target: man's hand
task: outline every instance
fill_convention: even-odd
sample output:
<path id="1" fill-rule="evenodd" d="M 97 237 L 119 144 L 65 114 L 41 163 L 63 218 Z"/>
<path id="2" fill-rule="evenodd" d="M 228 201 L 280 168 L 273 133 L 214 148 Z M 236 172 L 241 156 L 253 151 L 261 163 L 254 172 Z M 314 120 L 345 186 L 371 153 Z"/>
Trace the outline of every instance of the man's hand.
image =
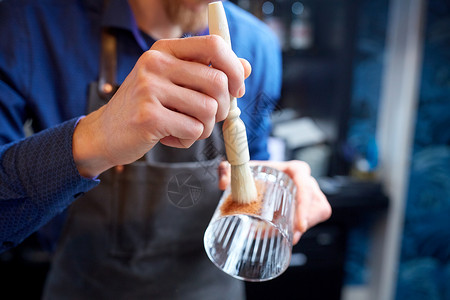
<path id="1" fill-rule="evenodd" d="M 296 205 L 294 236 L 294 245 L 298 242 L 302 234 L 308 229 L 330 218 L 331 214 L 331 207 L 326 197 L 320 189 L 318 183 L 311 175 L 310 167 L 307 163 L 300 161 L 274 162 L 270 161 L 253 161 L 250 163 L 265 165 L 283 171 L 292 178 L 297 187 L 296 199 L 297 207 Z M 230 182 L 231 174 L 230 168 L 228 162 L 222 162 L 219 166 L 219 187 L 222 191 L 227 187 Z"/>
<path id="2" fill-rule="evenodd" d="M 150 50 L 143 54 L 109 103 L 81 120 L 75 130 L 73 138 L 73 151 L 74 159 L 80 174 L 86 177 L 93 177 L 114 166 L 133 162 L 141 157 L 159 142 L 171 147 L 188 148 L 197 140 L 206 138 L 211 134 L 215 123 L 225 119 L 229 111 L 230 95 L 241 98 L 245 92 L 244 80 L 250 73 L 250 64 L 246 61 L 238 58 L 220 36 L 208 36 L 156 41 Z"/>

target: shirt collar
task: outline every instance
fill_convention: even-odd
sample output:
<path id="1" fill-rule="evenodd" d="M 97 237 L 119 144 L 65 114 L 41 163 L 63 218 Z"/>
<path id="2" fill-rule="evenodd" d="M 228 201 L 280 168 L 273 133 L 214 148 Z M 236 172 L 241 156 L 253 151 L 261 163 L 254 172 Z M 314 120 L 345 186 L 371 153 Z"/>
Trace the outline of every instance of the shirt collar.
<path id="1" fill-rule="evenodd" d="M 127 0 L 110 0 L 108 5 L 106 7 L 102 17 L 102 26 L 104 27 L 124 29 L 130 31 L 142 49 L 144 51 L 148 50 L 149 46 L 143 37 L 139 30 L 133 13 L 129 4 Z"/>

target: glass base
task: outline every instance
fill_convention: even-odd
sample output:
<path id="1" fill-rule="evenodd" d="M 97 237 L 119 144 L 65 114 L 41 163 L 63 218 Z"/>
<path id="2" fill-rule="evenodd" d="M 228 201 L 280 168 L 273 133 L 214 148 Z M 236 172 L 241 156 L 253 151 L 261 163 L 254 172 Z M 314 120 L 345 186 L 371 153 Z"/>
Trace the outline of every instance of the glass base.
<path id="1" fill-rule="evenodd" d="M 238 279 L 249 281 L 266 281 L 278 276 L 285 271 L 289 264 L 291 255 L 291 244 L 288 238 L 272 224 L 255 216 L 241 215 L 233 215 L 220 218 L 209 226 L 205 234 L 204 243 L 207 254 L 212 262 L 218 267 L 228 274 Z"/>

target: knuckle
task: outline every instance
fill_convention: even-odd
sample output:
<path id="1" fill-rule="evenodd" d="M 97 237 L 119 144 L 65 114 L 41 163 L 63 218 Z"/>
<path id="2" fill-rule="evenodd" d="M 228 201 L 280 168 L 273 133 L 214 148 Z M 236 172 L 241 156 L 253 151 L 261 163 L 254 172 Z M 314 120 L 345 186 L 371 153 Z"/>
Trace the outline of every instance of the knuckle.
<path id="1" fill-rule="evenodd" d="M 199 140 L 207 139 L 211 134 L 212 133 L 212 129 L 205 129 L 202 134 L 198 139 Z"/>
<path id="2" fill-rule="evenodd" d="M 311 175 L 311 168 L 309 164 L 304 161 L 295 161 L 295 164 L 298 169 L 302 169 L 301 170 L 309 175 Z"/>
<path id="3" fill-rule="evenodd" d="M 213 35 L 208 35 L 206 39 L 207 45 L 213 52 L 218 53 L 225 51 L 225 47 L 227 46 L 225 40 L 221 37 L 217 35 L 211 34 Z"/>
<path id="4" fill-rule="evenodd" d="M 139 59 L 139 61 L 145 64 L 146 64 L 158 58 L 160 53 L 156 50 L 148 50 L 143 53 Z"/>
<path id="5" fill-rule="evenodd" d="M 146 69 L 158 70 L 163 68 L 167 65 L 167 61 L 166 56 L 162 52 L 155 50 L 149 50 L 145 52 L 144 52 L 139 59 L 138 62 L 139 63 L 144 65 Z"/>
<path id="6" fill-rule="evenodd" d="M 215 119 L 218 109 L 218 104 L 216 100 L 214 99 L 208 98 L 206 98 L 202 101 L 204 101 L 203 107 L 207 121 L 212 120 L 210 119 Z"/>
<path id="7" fill-rule="evenodd" d="M 159 123 L 159 115 L 161 115 L 157 113 L 158 110 L 152 105 L 147 104 L 149 103 L 143 103 L 139 105 L 138 104 L 138 108 L 135 114 L 134 113 L 133 121 L 137 126 L 141 126 L 150 127 L 150 128 Z"/>
<path id="8" fill-rule="evenodd" d="M 183 139 L 185 140 L 180 140 L 180 144 L 184 147 L 182 148 L 186 148 L 186 149 L 191 147 L 195 142 L 197 140 L 193 139 L 191 140 L 190 138 L 189 140 Z"/>
<path id="9" fill-rule="evenodd" d="M 243 66 L 235 54 L 231 51 L 231 47 L 226 43 L 224 39 L 219 36 L 215 35 L 210 35 L 206 40 L 208 44 L 207 46 L 211 50 L 212 60 L 214 60 L 214 57 L 221 57 L 223 61 L 225 58 L 230 67 L 227 72 L 228 77 L 226 79 L 227 83 L 230 82 L 230 84 L 225 86 L 227 89 L 230 88 L 233 95 L 237 95 L 239 89 L 242 85 L 244 81 L 245 72 Z"/>
<path id="10" fill-rule="evenodd" d="M 227 91 L 228 91 L 228 80 L 227 75 L 223 72 L 215 69 L 211 69 L 212 75 L 211 73 L 211 78 L 210 76 L 213 85 L 221 90 L 222 92 Z"/>
<path id="11" fill-rule="evenodd" d="M 199 122 L 194 122 L 192 125 L 191 130 L 192 136 L 190 137 L 194 140 L 195 140 L 199 139 L 202 135 L 204 131 L 205 127 L 204 127 L 203 123 Z"/>
<path id="12" fill-rule="evenodd" d="M 217 114 L 217 120 L 222 120 L 226 118 L 229 108 L 229 103 L 230 101 L 228 89 L 228 79 L 225 73 L 217 70 L 211 69 L 211 76 L 208 77 L 211 78 L 211 84 L 214 88 L 213 89 L 214 92 L 209 96 L 213 97 L 216 101 L 215 114 Z"/>
<path id="13" fill-rule="evenodd" d="M 328 202 L 328 201 L 325 200 L 325 204 L 322 212 L 322 216 L 324 220 L 326 220 L 330 218 L 332 214 L 332 210 L 331 206 Z"/>
<path id="14" fill-rule="evenodd" d="M 141 105 L 137 111 L 130 117 L 131 128 L 135 133 L 136 137 L 140 137 L 141 141 L 149 142 L 155 139 L 159 139 L 165 137 L 164 128 L 158 124 L 160 124 L 160 118 L 158 113 L 156 113 L 154 108 L 152 109 L 147 105 Z"/>
<path id="15" fill-rule="evenodd" d="M 161 39 L 156 41 L 155 41 L 152 46 L 151 49 L 164 49 L 168 47 L 168 43 L 169 41 L 165 39 Z"/>
<path id="16" fill-rule="evenodd" d="M 219 122 L 225 120 L 227 118 L 229 111 L 229 104 L 224 106 L 223 106 L 219 109 L 218 110 L 216 117 L 216 121 Z"/>
<path id="17" fill-rule="evenodd" d="M 237 72 L 238 70 L 239 79 L 242 79 L 240 80 L 244 81 L 245 73 L 244 66 L 240 62 L 239 60 L 236 68 Z"/>
<path id="18" fill-rule="evenodd" d="M 315 199 L 320 207 L 321 207 L 321 214 L 322 220 L 326 220 L 330 218 L 332 214 L 332 208 L 327 198 L 323 192 L 321 191 L 319 186 L 316 180 L 311 177 L 316 190 L 315 195 Z"/>

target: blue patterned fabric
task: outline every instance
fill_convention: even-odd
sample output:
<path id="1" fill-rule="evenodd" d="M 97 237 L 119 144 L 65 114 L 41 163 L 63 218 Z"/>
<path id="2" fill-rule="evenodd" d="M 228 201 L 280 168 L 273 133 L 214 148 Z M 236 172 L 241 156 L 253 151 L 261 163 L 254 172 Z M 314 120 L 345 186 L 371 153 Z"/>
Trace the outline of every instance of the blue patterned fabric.
<path id="1" fill-rule="evenodd" d="M 449 285 L 450 275 L 450 129 L 450 2 L 445 0 L 429 0 L 427 4 L 423 64 L 420 85 L 419 99 L 411 165 L 399 273 L 396 299 L 450 299 Z"/>
<path id="2" fill-rule="evenodd" d="M 445 0 L 429 0 L 427 4 L 427 11 L 423 62 L 420 86 L 419 101 L 413 146 L 401 253 L 396 294 L 396 299 L 450 299 L 449 286 L 450 274 L 450 115 L 450 3 Z M 387 1 L 366 1 L 362 3 L 362 24 L 358 32 L 358 56 L 355 66 L 355 76 L 351 119 L 348 136 L 349 147 L 353 150 L 352 155 L 363 157 L 371 161 L 370 156 L 376 125 L 383 55 L 384 51 L 383 45 L 387 14 Z M 346 268 L 346 283 L 351 284 L 366 283 L 369 276 L 366 262 L 370 248 L 367 242 L 370 232 L 364 224 L 351 233 Z"/>
<path id="3" fill-rule="evenodd" d="M 27 139 L 5 145 L 0 147 L 0 252 L 17 245 L 30 234 L 46 223 L 53 217 L 63 211 L 69 204 L 86 191 L 94 187 L 99 182 L 81 177 L 78 172 L 72 158 L 72 133 L 77 120 L 73 119 L 49 130 L 43 131 Z"/>
<path id="4" fill-rule="evenodd" d="M 29 185 L 19 184 L 14 174 L 2 173 L 0 179 L 13 181 L 16 186 L 0 192 L 3 201 L 0 205 L 2 217 L 8 213 L 8 221 L 2 223 L 0 244 L 4 242 L 3 250 L 17 244 L 28 234 L 35 230 L 50 218 L 42 216 L 50 211 L 52 216 L 73 201 L 73 196 L 94 186 L 97 182 L 83 183 L 76 176 L 71 153 L 71 141 L 74 123 L 64 126 L 59 124 L 85 114 L 89 84 L 98 78 L 100 35 L 102 27 L 115 27 L 118 41 L 118 61 L 117 80 L 120 84 L 132 68 L 141 54 L 151 46 L 154 40 L 138 31 L 130 9 L 126 0 L 111 0 L 104 16 L 102 12 L 103 0 L 0 0 L 0 145 L 20 141 L 7 149 L 2 147 L 0 167 L 20 161 L 24 164 L 12 165 L 8 168 L 21 167 L 18 173 L 23 171 L 22 167 L 31 168 L 28 159 L 34 155 L 36 160 L 32 169 L 38 173 L 39 168 L 45 170 L 46 183 L 57 190 L 48 192 L 43 180 L 40 185 L 34 183 Z M 251 75 L 246 81 L 246 94 L 238 103 L 242 111 L 241 118 L 246 123 L 251 159 L 268 159 L 267 140 L 270 130 L 270 113 L 280 96 L 281 78 L 281 55 L 276 39 L 263 24 L 228 1 L 225 6 L 235 53 L 240 57 L 246 58 L 254 67 Z M 36 198 L 28 203 L 21 197 L 31 192 L 56 202 L 46 212 Z M 35 133 L 50 129 L 38 137 L 19 141 L 24 138 L 23 125 L 30 118 Z M 14 213 L 19 215 L 22 210 L 31 210 L 35 214 L 28 218 L 13 218 Z M 249 36 L 243 23 L 255 28 L 255 32 Z M 42 149 L 38 157 L 36 149 Z M 261 61 L 269 56 L 270 60 Z M 22 181 L 30 178 L 21 177 Z"/>
<path id="5" fill-rule="evenodd" d="M 449 299 L 447 298 L 442 298 L 440 286 L 444 283 L 443 278 L 444 273 L 437 261 L 431 258 L 418 258 L 401 264 L 399 268 L 399 282 L 398 282 L 396 299 L 417 299 L 438 300 Z"/>

